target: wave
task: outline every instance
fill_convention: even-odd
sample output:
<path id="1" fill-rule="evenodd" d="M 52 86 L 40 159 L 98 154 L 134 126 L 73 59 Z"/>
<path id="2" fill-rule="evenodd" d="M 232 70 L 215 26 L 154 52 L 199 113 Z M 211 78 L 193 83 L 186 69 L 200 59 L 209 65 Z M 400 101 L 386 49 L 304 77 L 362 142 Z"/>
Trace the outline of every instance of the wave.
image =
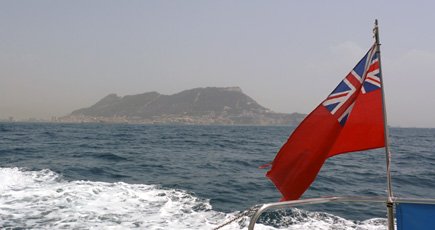
<path id="1" fill-rule="evenodd" d="M 61 175 L 47 169 L 37 171 L 20 168 L 0 168 L 0 225 L 4 228 L 61 229 L 69 228 L 82 229 L 194 229 L 212 229 L 236 216 L 240 212 L 226 213 L 213 210 L 209 200 L 199 198 L 186 191 L 173 189 L 162 188 L 158 185 L 130 184 L 119 182 L 113 183 L 89 181 L 65 181 Z M 327 213 L 311 212 L 292 208 L 291 215 L 283 211 L 268 213 L 261 219 L 262 223 L 256 225 L 256 229 L 280 229 L 284 228 L 301 229 L 385 229 L 385 219 L 375 219 L 359 222 L 348 220 Z M 240 220 L 232 223 L 222 229 L 246 229 L 250 219 L 245 217 Z"/>

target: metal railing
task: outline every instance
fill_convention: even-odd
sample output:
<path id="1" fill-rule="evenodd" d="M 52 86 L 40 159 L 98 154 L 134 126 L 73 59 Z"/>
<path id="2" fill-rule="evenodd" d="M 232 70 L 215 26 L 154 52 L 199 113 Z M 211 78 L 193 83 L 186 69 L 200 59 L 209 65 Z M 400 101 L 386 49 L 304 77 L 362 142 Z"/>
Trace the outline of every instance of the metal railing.
<path id="1" fill-rule="evenodd" d="M 275 209 L 280 209 L 303 205 L 320 204 L 332 202 L 344 203 L 345 202 L 361 202 L 382 203 L 386 203 L 388 202 L 386 197 L 323 197 L 321 198 L 314 198 L 298 200 L 272 203 L 264 204 L 255 212 L 250 221 L 248 228 L 248 230 L 253 230 L 256 223 L 262 213 L 268 210 Z M 424 199 L 402 198 L 393 198 L 393 203 L 404 203 L 427 204 L 435 204 L 435 199 Z"/>

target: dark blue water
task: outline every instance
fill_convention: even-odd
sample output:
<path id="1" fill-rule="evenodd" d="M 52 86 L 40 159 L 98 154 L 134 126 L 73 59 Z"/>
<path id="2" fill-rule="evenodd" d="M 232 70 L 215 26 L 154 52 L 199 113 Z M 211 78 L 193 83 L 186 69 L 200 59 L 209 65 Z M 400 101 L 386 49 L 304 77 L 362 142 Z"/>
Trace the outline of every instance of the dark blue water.
<path id="1" fill-rule="evenodd" d="M 241 126 L 184 126 L 154 125 L 101 124 L 1 123 L 0 124 L 0 167 L 8 171 L 3 174 L 4 181 L 18 173 L 37 173 L 30 178 L 46 177 L 45 170 L 49 170 L 56 178 L 57 184 L 49 184 L 63 191 L 71 183 L 80 181 L 105 182 L 108 187 L 119 185 L 114 182 L 123 182 L 122 186 L 137 185 L 151 185 L 163 191 L 182 191 L 185 196 L 193 197 L 203 204 L 209 205 L 215 216 L 228 214 L 244 210 L 255 204 L 279 201 L 280 195 L 273 185 L 264 175 L 266 171 L 257 167 L 271 161 L 294 128 L 287 127 Z M 435 129 L 391 128 L 390 133 L 392 157 L 392 171 L 394 195 L 401 197 L 435 197 Z M 313 185 L 304 195 L 304 198 L 335 195 L 386 196 L 385 152 L 381 149 L 335 156 L 326 162 Z M 364 220 L 378 217 L 383 219 L 386 215 L 383 205 L 321 205 L 301 208 L 305 210 L 320 211 L 351 220 Z M 37 224 L 26 222 L 25 216 L 20 220 L 7 222 L 4 217 L 2 223 L 8 225 L 49 227 L 50 220 Z M 34 188 L 24 183 L 22 187 L 14 188 L 16 182 L 2 186 L 9 191 L 23 191 L 31 193 Z M 282 218 L 275 213 L 269 213 L 262 220 L 265 225 L 280 227 L 270 219 Z M 171 228 L 170 226 L 153 222 L 152 228 Z M 52 187 L 44 187 L 44 192 L 49 193 Z M 68 226 L 77 226 L 72 218 Z M 19 180 L 27 180 L 26 175 L 19 176 Z M 15 218 L 13 209 L 9 218 Z M 18 198 L 8 199 L 4 204 Z M 49 200 L 62 198 L 44 198 Z M 145 226 L 135 223 L 137 227 Z M 62 223 L 61 219 L 54 223 Z"/>

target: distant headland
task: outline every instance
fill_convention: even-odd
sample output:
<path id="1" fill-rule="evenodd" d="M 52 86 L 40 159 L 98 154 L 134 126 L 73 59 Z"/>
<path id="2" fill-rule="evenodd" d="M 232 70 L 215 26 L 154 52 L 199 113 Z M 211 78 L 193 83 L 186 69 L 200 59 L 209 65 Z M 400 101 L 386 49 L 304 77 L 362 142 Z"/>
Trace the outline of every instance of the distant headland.
<path id="1" fill-rule="evenodd" d="M 243 93 L 239 87 L 209 87 L 205 88 L 196 88 L 184 91 L 171 95 L 164 95 L 157 92 L 149 92 L 141 94 L 120 97 L 115 94 L 111 94 L 103 98 L 93 105 L 87 108 L 78 109 L 66 116 L 58 118 L 57 121 L 62 122 L 84 123 L 89 122 L 123 123 L 156 124 L 197 124 L 210 125 L 214 124 L 219 125 L 297 125 L 305 116 L 305 114 L 296 113 L 288 114 L 274 112 L 267 108 L 259 104 L 249 96 Z"/>

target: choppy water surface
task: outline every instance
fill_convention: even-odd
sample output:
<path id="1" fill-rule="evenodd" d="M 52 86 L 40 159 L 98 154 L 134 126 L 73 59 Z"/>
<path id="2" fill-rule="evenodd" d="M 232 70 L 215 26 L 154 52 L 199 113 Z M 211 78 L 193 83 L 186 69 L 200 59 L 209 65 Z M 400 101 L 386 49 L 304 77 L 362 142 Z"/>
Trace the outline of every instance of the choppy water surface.
<path id="1" fill-rule="evenodd" d="M 293 128 L 286 127 L 232 126 L 184 126 L 140 125 L 0 123 L 0 226 L 7 227 L 48 229 L 71 228 L 86 229 L 90 228 L 139 229 L 211 229 L 215 227 L 255 204 L 279 201 L 280 195 L 258 166 L 271 161 Z M 433 197 L 435 190 L 435 140 L 435 129 L 406 129 L 392 128 L 390 132 L 393 157 L 393 183 L 395 195 L 403 197 Z M 340 155 L 327 160 L 314 184 L 305 194 L 304 198 L 337 195 L 385 196 L 385 155 L 383 149 Z M 335 205 L 308 206 L 266 213 L 260 220 L 259 229 L 385 229 L 385 208 L 381 205 L 365 204 L 349 205 Z M 242 220 L 231 224 L 225 229 L 246 229 L 249 219 L 244 217 Z"/>

